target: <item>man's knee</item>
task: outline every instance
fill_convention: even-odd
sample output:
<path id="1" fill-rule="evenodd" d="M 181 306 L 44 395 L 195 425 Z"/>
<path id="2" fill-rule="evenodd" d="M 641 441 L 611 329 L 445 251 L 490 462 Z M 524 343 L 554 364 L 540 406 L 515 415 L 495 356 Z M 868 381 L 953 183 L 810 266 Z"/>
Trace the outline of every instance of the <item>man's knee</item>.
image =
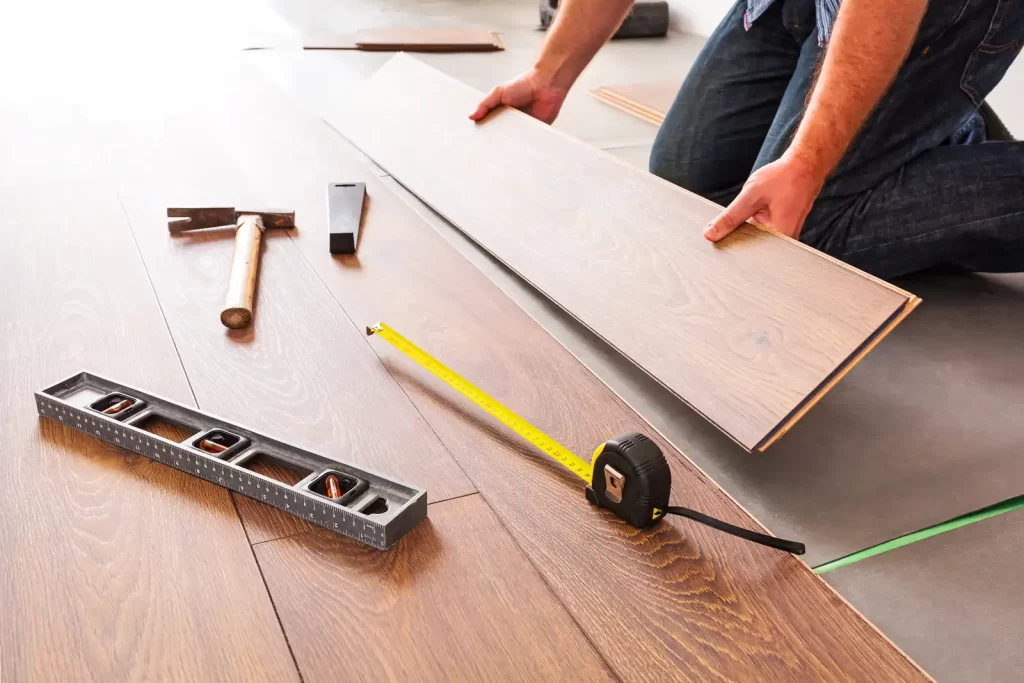
<path id="1" fill-rule="evenodd" d="M 648 169 L 651 173 L 691 192 L 702 195 L 713 190 L 707 182 L 701 182 L 702 178 L 708 178 L 711 174 L 706 172 L 702 173 L 698 163 L 680 153 L 678 146 L 669 141 L 663 140 L 660 134 L 655 141 L 650 154 Z"/>
<path id="2" fill-rule="evenodd" d="M 651 151 L 648 168 L 649 172 L 683 188 L 694 192 L 698 191 L 693 187 L 696 174 L 692 173 L 689 167 L 690 165 L 680 158 L 677 152 L 661 141 L 656 139 Z"/>
<path id="3" fill-rule="evenodd" d="M 686 190 L 712 201 L 729 203 L 739 189 L 739 185 L 734 182 L 724 183 L 720 170 L 721 164 L 716 164 L 710 160 L 702 160 L 684 156 L 672 145 L 656 138 L 650 154 L 648 169 L 651 173 L 668 181 Z"/>

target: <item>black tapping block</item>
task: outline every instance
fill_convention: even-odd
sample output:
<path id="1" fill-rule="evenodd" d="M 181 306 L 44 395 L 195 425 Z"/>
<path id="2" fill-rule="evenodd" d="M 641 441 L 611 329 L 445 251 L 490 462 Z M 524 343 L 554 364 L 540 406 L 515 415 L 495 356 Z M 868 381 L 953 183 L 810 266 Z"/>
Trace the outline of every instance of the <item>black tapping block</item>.
<path id="1" fill-rule="evenodd" d="M 365 194 L 365 183 L 354 182 L 352 183 L 330 183 L 327 188 L 329 229 L 330 233 L 329 247 L 331 254 L 352 254 L 356 252 Z"/>

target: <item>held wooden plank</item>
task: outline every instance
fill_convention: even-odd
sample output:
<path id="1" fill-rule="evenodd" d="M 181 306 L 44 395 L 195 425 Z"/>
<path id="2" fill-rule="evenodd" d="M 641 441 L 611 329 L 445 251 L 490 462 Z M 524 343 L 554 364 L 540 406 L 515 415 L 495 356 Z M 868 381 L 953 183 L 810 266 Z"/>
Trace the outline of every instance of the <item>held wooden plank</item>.
<path id="1" fill-rule="evenodd" d="M 587 505 L 579 481 L 523 444 L 381 341 L 370 339 L 375 351 L 383 358 L 490 505 L 620 678 L 627 680 L 812 680 L 859 679 L 906 681 L 923 678 L 915 666 L 800 561 L 682 520 L 671 520 L 652 531 L 640 532 Z M 382 319 L 424 346 L 578 453 L 588 454 L 599 442 L 624 431 L 638 429 L 656 438 L 671 462 L 675 503 L 690 505 L 740 525 L 759 525 L 620 400 L 382 184 L 350 145 L 269 92 L 260 98 L 266 105 L 242 118 L 223 108 L 205 109 L 202 120 L 220 127 L 220 138 L 235 150 L 251 184 L 286 200 L 306 217 L 295 240 L 308 261 L 355 320 L 371 322 Z M 327 215 L 321 210 L 323 184 L 340 180 L 367 182 L 367 202 L 358 255 L 332 257 L 326 249 Z M 251 79 L 234 86 L 250 93 L 263 92 Z"/>
<path id="2" fill-rule="evenodd" d="M 255 549 L 305 680 L 480 681 L 613 681 L 613 676 L 479 495 L 474 495 L 430 505 L 430 516 L 387 554 L 320 532 L 259 544 Z"/>
<path id="3" fill-rule="evenodd" d="M 796 242 L 748 225 L 717 245 L 704 240 L 701 228 L 720 211 L 719 207 L 562 134 L 520 112 L 506 108 L 479 125 L 467 119 L 482 94 L 408 56 L 399 54 L 382 67 L 349 102 L 327 116 L 329 122 L 396 178 L 482 246 L 640 366 L 748 450 L 763 449 L 790 427 L 813 403 L 917 303 L 917 298 Z"/>
<path id="4" fill-rule="evenodd" d="M 344 314 L 283 229 L 265 231 L 258 275 L 258 300 L 252 324 L 244 330 L 225 330 L 219 319 L 234 245 L 234 229 L 201 231 L 170 237 L 166 228 L 166 207 L 221 204 L 260 208 L 275 203 L 274 195 L 258 195 L 248 186 L 236 160 L 209 127 L 182 125 L 176 113 L 196 111 L 187 103 L 179 109 L 167 102 L 151 109 L 136 90 L 135 104 L 122 103 L 109 110 L 109 121 L 97 112 L 93 123 L 105 132 L 112 175 L 116 175 L 120 198 L 200 407 L 228 419 L 233 419 L 329 457 L 367 467 L 427 489 L 430 502 L 471 493 L 475 489 L 362 338 L 362 332 Z M 238 508 L 253 544 L 311 529 L 309 523 L 235 493 Z"/>
<path id="5" fill-rule="evenodd" d="M 0 681 L 86 681 L 171 680 L 295 681 L 299 678 L 245 534 L 226 490 L 38 417 L 32 393 L 84 369 L 142 386 L 186 404 L 193 404 L 189 388 L 112 187 L 98 180 L 83 129 L 73 123 L 72 107 L 66 103 L 38 104 L 9 90 L 0 107 L 0 127 L 13 133 L 4 136 L 0 183 L 6 230 L 0 263 L 0 478 L 4 483 L 0 535 Z"/>

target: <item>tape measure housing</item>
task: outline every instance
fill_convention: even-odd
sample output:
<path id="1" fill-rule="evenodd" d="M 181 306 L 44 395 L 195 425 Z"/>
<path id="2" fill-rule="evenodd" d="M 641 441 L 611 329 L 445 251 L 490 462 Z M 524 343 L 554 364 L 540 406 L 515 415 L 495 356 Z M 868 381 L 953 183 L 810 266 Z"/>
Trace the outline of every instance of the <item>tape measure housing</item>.
<path id="1" fill-rule="evenodd" d="M 641 433 L 631 432 L 620 436 L 603 444 L 597 451 L 593 463 L 593 478 L 586 490 L 587 500 L 594 505 L 611 511 L 630 524 L 639 528 L 652 527 L 664 514 L 664 510 L 668 507 L 671 488 L 671 471 L 661 449 L 650 439 Z"/>

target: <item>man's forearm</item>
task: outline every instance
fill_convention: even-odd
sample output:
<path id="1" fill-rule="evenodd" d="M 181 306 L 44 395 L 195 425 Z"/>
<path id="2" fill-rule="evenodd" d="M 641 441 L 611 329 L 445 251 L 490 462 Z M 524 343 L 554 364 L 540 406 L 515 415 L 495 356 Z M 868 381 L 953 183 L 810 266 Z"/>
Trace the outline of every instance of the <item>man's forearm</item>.
<path id="1" fill-rule="evenodd" d="M 634 0 L 563 0 L 559 4 L 558 13 L 535 65 L 535 70 L 557 87 L 568 89 L 602 46 L 607 42 L 616 31 L 632 5 Z"/>
<path id="2" fill-rule="evenodd" d="M 893 81 L 912 45 L 927 6 L 927 0 L 843 0 L 828 49 L 804 116 L 787 154 L 799 159 L 822 182 L 839 162 L 861 127 Z"/>

